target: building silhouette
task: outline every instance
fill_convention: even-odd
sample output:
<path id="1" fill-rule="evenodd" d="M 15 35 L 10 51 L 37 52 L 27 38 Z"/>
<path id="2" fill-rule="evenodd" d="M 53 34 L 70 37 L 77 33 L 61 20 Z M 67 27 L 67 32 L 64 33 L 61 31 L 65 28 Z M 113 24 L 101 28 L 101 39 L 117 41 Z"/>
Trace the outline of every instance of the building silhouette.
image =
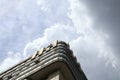
<path id="1" fill-rule="evenodd" d="M 66 43 L 62 41 L 55 41 L 55 42 L 49 45 L 46 48 L 42 48 L 41 50 L 35 52 L 32 56 L 20 63 L 4 72 L 0 74 L 0 80 L 87 80 L 87 79 L 84 73 L 81 68 L 79 63 L 78 63 L 76 58 L 73 54 L 72 50 L 70 48 L 69 44 Z"/>

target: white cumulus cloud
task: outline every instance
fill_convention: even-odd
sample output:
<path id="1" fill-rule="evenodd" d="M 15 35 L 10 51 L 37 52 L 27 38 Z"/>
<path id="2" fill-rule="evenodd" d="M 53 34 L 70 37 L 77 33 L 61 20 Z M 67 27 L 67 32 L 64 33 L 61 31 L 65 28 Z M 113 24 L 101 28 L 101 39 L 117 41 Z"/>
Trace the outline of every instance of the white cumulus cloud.
<path id="1" fill-rule="evenodd" d="M 15 65 L 22 60 L 22 54 L 18 52 L 17 53 L 10 51 L 9 51 L 6 56 L 6 57 L 0 64 L 0 72 L 2 72 L 11 67 L 13 67 L 13 65 Z"/>
<path id="2" fill-rule="evenodd" d="M 14 54 L 9 53 L 9 56 L 3 61 L 1 65 L 2 65 L 1 68 L 6 67 L 8 62 L 9 63 L 14 64 L 14 62 L 12 62 L 12 58 L 13 60 L 15 59 L 16 60 L 15 63 L 21 60 L 22 56 L 25 58 L 26 58 L 31 55 L 36 50 L 38 50 L 43 47 L 46 47 L 47 45 L 55 40 L 62 40 L 70 43 L 71 48 L 80 63 L 86 74 L 89 80 L 115 80 L 120 79 L 118 69 L 117 70 L 119 63 L 114 54 L 114 50 L 111 49 L 111 48 L 106 42 L 110 35 L 106 33 L 96 29 L 94 29 L 93 25 L 94 23 L 91 16 L 89 15 L 89 11 L 86 5 L 84 4 L 79 0 L 73 0 L 65 1 L 64 3 L 64 0 L 58 1 L 53 0 L 53 1 L 49 0 L 45 1 L 41 0 L 37 0 L 36 4 L 42 8 L 44 10 L 39 10 L 44 13 L 46 13 L 42 16 L 45 16 L 45 20 L 43 17 L 44 26 L 45 24 L 47 28 L 45 28 L 42 36 L 35 39 L 30 42 L 28 42 L 24 48 L 23 55 L 17 55 L 17 58 L 15 55 L 13 58 L 10 56 Z M 33 16 L 31 17 L 32 12 L 30 15 L 26 15 L 29 16 L 27 17 L 31 19 Z M 24 27 L 24 32 L 26 28 L 27 30 L 27 27 Z M 113 76 L 111 73 L 111 72 L 115 74 Z M 26 7 L 29 8 L 29 6 Z M 35 17 L 34 21 L 36 19 Z M 48 23 L 49 25 L 46 24 Z M 49 1 L 49 5 L 48 3 Z"/>
<path id="3" fill-rule="evenodd" d="M 71 47 L 76 55 L 78 60 L 82 65 L 84 69 L 86 74 L 90 80 L 98 80 L 97 78 L 104 79 L 104 80 L 108 78 L 106 77 L 105 79 L 104 77 L 106 76 L 110 76 L 112 75 L 108 73 L 111 72 L 109 71 L 114 72 L 114 68 L 119 67 L 117 66 L 118 62 L 114 54 L 114 53 L 111 48 L 107 45 L 106 41 L 108 37 L 109 35 L 105 33 L 101 31 L 97 30 L 94 30 L 93 26 L 92 28 L 92 24 L 94 24 L 91 17 L 88 14 L 87 8 L 84 4 L 77 0 L 70 0 L 70 3 L 69 12 L 65 13 L 69 16 L 68 17 L 72 22 L 72 24 L 67 23 L 65 24 L 58 23 L 52 24 L 54 25 L 50 27 L 45 29 L 44 31 L 44 35 L 43 36 L 39 38 L 34 40 L 26 45 L 25 49 L 24 50 L 24 57 L 31 54 L 29 53 L 35 50 L 39 49 L 54 41 L 55 40 L 62 40 L 70 43 Z M 101 78 L 100 78 L 102 73 L 106 68 L 105 76 L 103 77 L 104 78 Z M 107 69 L 107 68 L 109 65 L 112 70 Z M 96 70 L 96 67 L 98 67 L 98 70 Z M 94 77 L 95 75 L 96 77 L 95 79 Z M 117 73 L 117 68 L 116 71 Z"/>

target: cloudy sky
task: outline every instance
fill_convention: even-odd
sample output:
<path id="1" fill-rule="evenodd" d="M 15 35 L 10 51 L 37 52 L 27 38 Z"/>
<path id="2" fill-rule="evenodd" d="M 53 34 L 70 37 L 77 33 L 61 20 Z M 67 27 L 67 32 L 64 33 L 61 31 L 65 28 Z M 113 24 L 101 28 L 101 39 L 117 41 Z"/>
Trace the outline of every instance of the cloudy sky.
<path id="1" fill-rule="evenodd" d="M 31 56 L 34 51 L 46 46 L 50 43 L 56 40 L 62 40 L 70 43 L 71 48 L 74 52 L 74 54 L 77 58 L 80 63 L 82 68 L 86 75 L 89 80 L 120 80 L 120 53 L 119 55 L 120 49 L 120 4 L 119 6 L 120 2 L 119 0 L 0 0 L 0 72 L 1 72 L 13 66 L 28 57 Z"/>

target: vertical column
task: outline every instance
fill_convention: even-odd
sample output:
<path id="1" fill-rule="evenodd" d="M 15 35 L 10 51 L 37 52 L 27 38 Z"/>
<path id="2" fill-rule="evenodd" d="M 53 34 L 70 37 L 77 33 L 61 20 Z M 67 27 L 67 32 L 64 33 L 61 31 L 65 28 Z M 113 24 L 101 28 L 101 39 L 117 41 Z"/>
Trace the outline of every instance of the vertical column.
<path id="1" fill-rule="evenodd" d="M 47 80 L 65 80 L 62 73 L 59 71 L 57 71 L 49 75 Z"/>

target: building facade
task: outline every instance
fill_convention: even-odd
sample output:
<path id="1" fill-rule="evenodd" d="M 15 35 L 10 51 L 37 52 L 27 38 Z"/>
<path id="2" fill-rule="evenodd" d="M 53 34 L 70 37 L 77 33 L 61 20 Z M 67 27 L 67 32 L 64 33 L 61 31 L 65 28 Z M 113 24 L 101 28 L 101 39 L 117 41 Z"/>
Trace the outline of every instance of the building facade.
<path id="1" fill-rule="evenodd" d="M 55 42 L 49 45 L 45 48 L 43 48 L 40 50 L 35 52 L 32 56 L 20 63 L 6 71 L 0 74 L 0 80 L 87 80 L 87 79 L 84 73 L 81 68 L 79 63 L 78 63 L 76 58 L 73 54 L 72 50 L 70 48 L 69 44 L 66 43 L 62 41 L 55 41 Z"/>

